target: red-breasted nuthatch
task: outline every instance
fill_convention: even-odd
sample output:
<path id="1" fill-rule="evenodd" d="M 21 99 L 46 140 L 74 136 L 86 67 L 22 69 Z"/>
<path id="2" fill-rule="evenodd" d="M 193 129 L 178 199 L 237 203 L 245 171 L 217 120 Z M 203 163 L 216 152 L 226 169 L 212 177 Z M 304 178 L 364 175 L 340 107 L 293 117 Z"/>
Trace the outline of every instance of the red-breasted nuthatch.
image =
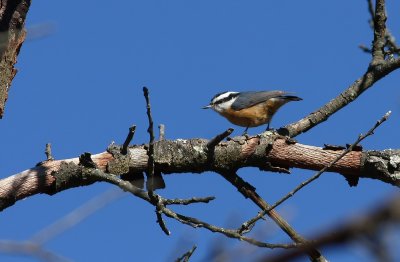
<path id="1" fill-rule="evenodd" d="M 230 91 L 217 94 L 211 100 L 210 104 L 202 108 L 205 109 L 211 108 L 227 119 L 232 123 L 239 126 L 246 127 L 244 133 L 247 133 L 248 127 L 256 127 L 267 123 L 267 130 L 269 130 L 269 125 L 273 116 L 281 106 L 291 101 L 298 101 L 303 99 L 296 96 L 288 95 L 288 92 L 276 90 L 274 91 L 258 91 L 236 92 Z"/>

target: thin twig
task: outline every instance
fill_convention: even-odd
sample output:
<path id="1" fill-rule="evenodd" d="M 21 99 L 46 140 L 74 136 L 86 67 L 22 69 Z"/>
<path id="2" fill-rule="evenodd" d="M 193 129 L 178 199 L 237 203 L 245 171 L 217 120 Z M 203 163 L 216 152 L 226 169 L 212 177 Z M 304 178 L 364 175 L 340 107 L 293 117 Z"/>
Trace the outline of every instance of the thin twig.
<path id="1" fill-rule="evenodd" d="M 154 197 L 157 199 L 156 208 L 157 223 L 159 224 L 162 230 L 166 235 L 170 235 L 171 233 L 168 229 L 165 223 L 165 222 L 162 217 L 162 210 L 164 206 L 165 208 L 165 203 L 162 202 L 160 196 L 159 198 L 158 195 Z"/>
<path id="2" fill-rule="evenodd" d="M 238 233 L 237 230 L 228 229 L 215 226 L 200 220 L 196 218 L 185 216 L 175 212 L 168 208 L 164 207 L 162 211 L 165 215 L 178 221 L 182 223 L 190 226 L 194 228 L 204 228 L 210 231 L 222 234 L 230 238 L 238 239 L 239 240 L 244 241 L 258 247 L 269 248 L 273 249 L 274 248 L 283 248 L 285 249 L 294 248 L 299 245 L 295 243 L 289 244 L 274 244 L 263 242 L 257 240 L 252 238 L 246 237 Z"/>
<path id="3" fill-rule="evenodd" d="M 197 248 L 195 244 L 191 249 L 182 255 L 181 257 L 174 261 L 177 262 L 188 262 L 190 258 L 196 249 Z"/>
<path id="4" fill-rule="evenodd" d="M 188 205 L 194 203 L 208 203 L 213 200 L 215 200 L 215 197 L 211 196 L 209 197 L 200 198 L 194 197 L 190 199 L 166 199 L 164 202 L 165 205 Z"/>
<path id="5" fill-rule="evenodd" d="M 130 127 L 129 130 L 128 134 L 122 147 L 121 152 L 124 155 L 126 155 L 128 151 L 128 147 L 133 138 L 135 133 L 136 127 L 135 125 L 134 125 Z"/>
<path id="6" fill-rule="evenodd" d="M 149 155 L 148 164 L 148 172 L 147 170 L 148 176 L 148 189 L 151 196 L 154 186 L 154 180 L 153 182 L 154 174 L 154 141 L 155 139 L 153 127 L 153 121 L 151 112 L 151 108 L 149 96 L 149 91 L 147 87 L 143 87 L 144 97 L 145 95 L 147 113 L 149 125 L 147 131 L 149 134 L 149 140 L 148 157 Z"/>
<path id="7" fill-rule="evenodd" d="M 264 219 L 266 212 L 267 211 L 261 210 L 257 215 L 249 220 L 244 222 L 238 230 L 239 233 L 241 234 L 245 234 L 251 231 L 257 221 L 261 219 Z"/>
<path id="8" fill-rule="evenodd" d="M 149 141 L 148 156 L 149 156 L 148 163 L 148 172 L 147 170 L 148 177 L 147 184 L 148 194 L 152 202 L 156 207 L 157 222 L 160 226 L 162 230 L 165 234 L 169 235 L 170 233 L 162 217 L 160 202 L 158 195 L 154 193 L 155 186 L 154 179 L 155 168 L 154 153 L 154 140 L 155 140 L 152 116 L 149 95 L 149 91 L 147 87 L 143 87 L 143 90 L 146 102 L 147 114 L 149 123 L 148 132 L 150 137 Z M 157 177 L 162 179 L 161 175 Z"/>
<path id="9" fill-rule="evenodd" d="M 366 53 L 371 54 L 372 52 L 372 50 L 366 46 L 364 45 L 359 45 L 359 48 Z"/>
<path id="10" fill-rule="evenodd" d="M 182 223 L 190 226 L 196 228 L 204 228 L 210 231 L 222 234 L 230 238 L 233 238 L 250 243 L 251 244 L 259 247 L 270 248 L 294 248 L 299 245 L 295 243 L 289 244 L 274 244 L 262 242 L 252 238 L 246 237 L 238 233 L 237 230 L 223 228 L 215 226 L 195 218 L 182 215 L 166 207 L 166 205 L 178 201 L 163 198 L 159 195 L 153 192 L 154 195 L 159 199 L 158 206 L 159 210 L 165 215 Z M 121 179 L 117 176 L 112 174 L 106 173 L 98 169 L 92 169 L 87 175 L 92 176 L 101 181 L 107 182 L 113 184 L 130 193 L 144 200 L 152 205 L 156 205 L 150 197 L 148 192 L 136 187 L 130 183 Z M 190 202 L 192 199 L 187 200 L 180 200 L 184 203 Z"/>

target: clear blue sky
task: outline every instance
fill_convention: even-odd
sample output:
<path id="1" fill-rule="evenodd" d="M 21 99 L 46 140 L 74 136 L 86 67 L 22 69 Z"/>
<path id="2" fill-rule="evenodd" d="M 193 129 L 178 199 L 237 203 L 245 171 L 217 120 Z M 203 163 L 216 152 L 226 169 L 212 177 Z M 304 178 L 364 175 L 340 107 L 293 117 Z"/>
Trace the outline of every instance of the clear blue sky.
<path id="1" fill-rule="evenodd" d="M 166 124 L 166 137 L 170 139 L 199 137 L 209 138 L 233 125 L 215 113 L 199 109 L 216 93 L 228 90 L 236 91 L 281 89 L 294 92 L 305 100 L 287 105 L 273 118 L 272 127 L 278 127 L 300 119 L 335 97 L 366 70 L 370 57 L 358 49 L 358 44 L 371 44 L 372 33 L 368 25 L 367 1 L 240 1 L 236 0 L 210 1 L 66 1 L 33 1 L 27 20 L 28 27 L 52 25 L 56 30 L 46 37 L 25 42 L 16 64 L 19 71 L 12 85 L 4 119 L 0 121 L 2 153 L 0 168 L 0 176 L 5 177 L 29 168 L 45 158 L 44 145 L 51 141 L 56 159 L 75 157 L 86 151 L 96 153 L 104 151 L 111 140 L 122 144 L 130 125 L 137 124 L 137 130 L 133 143 L 148 142 L 146 114 L 142 86 L 150 88 L 154 122 Z M 257 249 L 245 243 L 225 238 L 202 229 L 193 229 L 166 218 L 172 236 L 166 237 L 157 225 L 153 207 L 131 196 L 125 196 L 47 243 L 46 248 L 74 261 L 171 261 L 187 251 L 194 244 L 199 245 L 192 261 L 206 261 L 210 251 L 222 245 L 240 261 L 253 254 Z M 378 181 L 362 179 L 357 188 L 350 188 L 341 176 L 328 172 L 278 209 L 283 215 L 303 236 L 311 236 L 320 230 L 327 229 L 378 204 L 399 189 Z M 357 100 L 324 123 L 297 138 L 301 143 L 315 145 L 352 143 L 360 133 L 365 132 L 388 110 L 393 110 L 392 118 L 363 143 L 365 149 L 400 148 L 400 143 L 395 138 L 400 127 L 399 71 L 381 81 Z M 159 191 L 160 195 L 179 198 L 214 195 L 217 199 L 210 204 L 175 208 L 181 213 L 197 217 L 221 226 L 234 227 L 257 213 L 258 209 L 216 174 L 206 173 L 201 175 L 179 174 L 166 176 L 167 189 Z M 0 225 L 0 239 L 25 240 L 43 228 L 112 186 L 105 183 L 65 191 L 54 196 L 40 195 L 21 201 L 1 214 Z M 257 187 L 258 193 L 272 203 L 314 173 L 294 168 L 291 175 L 276 174 L 248 168 L 239 171 L 240 175 Z M 330 261 L 372 261 L 367 250 L 358 245 L 349 245 L 344 248 L 323 250 Z M 256 237 L 268 242 L 287 242 L 287 237 L 269 222 L 258 224 Z M 400 32 L 399 1 L 388 1 L 388 24 L 393 33 Z M 1 261 L 31 261 L 35 259 L 0 254 Z M 257 255 L 272 254 L 270 250 L 258 250 Z M 252 134 L 262 132 L 263 128 L 249 129 Z M 234 134 L 241 134 L 243 128 L 237 128 Z"/>

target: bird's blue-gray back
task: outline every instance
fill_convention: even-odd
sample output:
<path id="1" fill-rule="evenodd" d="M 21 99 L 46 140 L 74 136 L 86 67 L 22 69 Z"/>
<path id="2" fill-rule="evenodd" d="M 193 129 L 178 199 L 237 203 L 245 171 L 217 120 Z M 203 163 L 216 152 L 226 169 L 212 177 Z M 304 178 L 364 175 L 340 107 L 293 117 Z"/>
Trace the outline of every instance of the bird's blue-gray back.
<path id="1" fill-rule="evenodd" d="M 281 91 L 275 90 L 277 91 L 253 91 L 241 92 L 240 94 L 234 102 L 231 107 L 232 109 L 237 111 L 246 108 L 250 107 L 263 102 L 267 100 L 272 98 L 276 98 L 281 96 L 287 94 L 287 92 Z"/>

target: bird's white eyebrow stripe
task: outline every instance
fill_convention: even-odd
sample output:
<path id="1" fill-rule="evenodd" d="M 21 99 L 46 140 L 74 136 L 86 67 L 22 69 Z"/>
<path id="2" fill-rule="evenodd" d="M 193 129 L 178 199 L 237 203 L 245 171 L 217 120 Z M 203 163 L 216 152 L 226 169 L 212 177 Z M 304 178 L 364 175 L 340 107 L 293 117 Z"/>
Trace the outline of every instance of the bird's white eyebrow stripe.
<path id="1" fill-rule="evenodd" d="M 237 97 L 239 94 L 239 92 L 224 92 L 226 93 L 218 94 L 212 99 L 212 104 L 220 104 L 230 100 L 233 98 Z"/>

